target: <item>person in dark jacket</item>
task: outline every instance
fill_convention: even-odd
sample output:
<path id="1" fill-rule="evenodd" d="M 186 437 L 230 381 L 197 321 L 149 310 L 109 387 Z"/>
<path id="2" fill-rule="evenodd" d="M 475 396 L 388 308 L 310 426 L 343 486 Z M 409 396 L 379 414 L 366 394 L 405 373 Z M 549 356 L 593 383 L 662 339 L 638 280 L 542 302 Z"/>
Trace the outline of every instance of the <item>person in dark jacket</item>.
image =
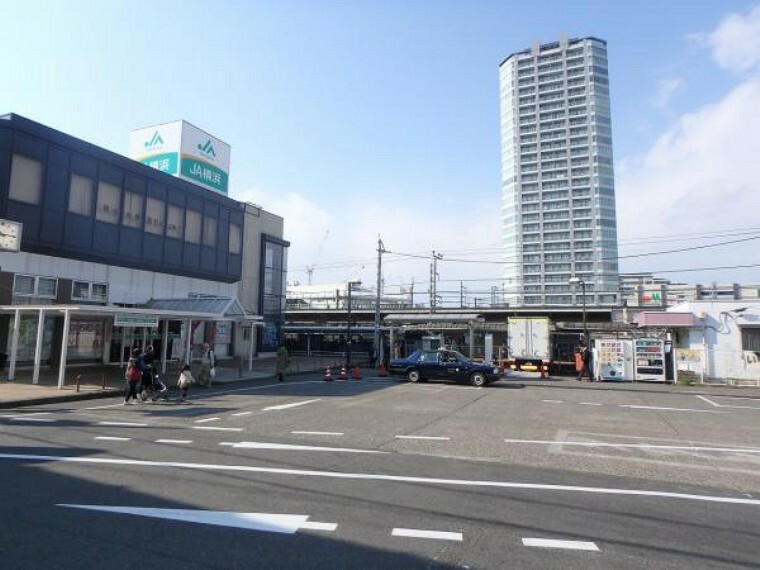
<path id="1" fill-rule="evenodd" d="M 592 356 L 591 350 L 588 346 L 584 346 L 580 348 L 580 356 L 582 364 L 577 380 L 582 382 L 585 373 L 588 377 L 588 381 L 591 382 L 593 381 L 593 376 L 591 368 Z"/>

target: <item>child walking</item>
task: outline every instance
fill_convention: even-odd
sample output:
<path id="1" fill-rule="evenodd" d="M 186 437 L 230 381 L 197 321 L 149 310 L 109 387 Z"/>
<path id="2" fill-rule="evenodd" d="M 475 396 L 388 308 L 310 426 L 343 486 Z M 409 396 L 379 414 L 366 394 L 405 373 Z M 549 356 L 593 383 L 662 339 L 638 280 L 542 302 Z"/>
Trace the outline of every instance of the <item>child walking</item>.
<path id="1" fill-rule="evenodd" d="M 185 365 L 181 370 L 177 385 L 180 390 L 180 402 L 186 401 L 189 385 L 195 382 L 194 381 L 189 364 Z"/>

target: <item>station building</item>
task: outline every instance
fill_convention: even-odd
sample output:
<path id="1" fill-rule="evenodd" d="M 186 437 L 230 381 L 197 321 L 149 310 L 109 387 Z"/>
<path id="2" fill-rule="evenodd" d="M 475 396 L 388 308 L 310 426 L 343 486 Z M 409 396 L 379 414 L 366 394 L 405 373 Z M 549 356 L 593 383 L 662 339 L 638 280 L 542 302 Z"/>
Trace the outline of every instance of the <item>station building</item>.
<path id="1" fill-rule="evenodd" d="M 35 381 L 42 365 L 60 366 L 59 386 L 63 380 L 66 363 L 123 364 L 132 347 L 152 344 L 164 360 L 190 360 L 193 348 L 205 341 L 213 344 L 217 357 L 243 357 L 250 363 L 258 353 L 274 351 L 279 343 L 284 308 L 288 242 L 283 239 L 283 219 L 255 205 L 241 202 L 22 117 L 12 114 L 0 116 L 0 348 L 11 379 L 17 366 L 33 366 Z"/>

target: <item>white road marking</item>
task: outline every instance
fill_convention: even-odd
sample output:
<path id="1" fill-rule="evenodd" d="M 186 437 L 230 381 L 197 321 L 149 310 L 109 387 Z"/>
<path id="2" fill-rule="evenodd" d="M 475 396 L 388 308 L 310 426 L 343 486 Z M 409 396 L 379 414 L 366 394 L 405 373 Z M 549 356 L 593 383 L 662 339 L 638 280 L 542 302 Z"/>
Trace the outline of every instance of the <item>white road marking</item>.
<path id="1" fill-rule="evenodd" d="M 190 440 L 166 439 L 159 439 L 155 441 L 155 443 L 176 444 L 190 444 L 194 441 Z"/>
<path id="2" fill-rule="evenodd" d="M 200 430 L 219 431 L 224 431 L 239 432 L 243 431 L 243 428 L 220 427 L 210 426 L 191 426 L 192 429 Z"/>
<path id="3" fill-rule="evenodd" d="M 591 551 L 599 551 L 599 549 L 594 542 L 559 540 L 535 538 L 523 538 L 522 541 L 525 546 L 578 550 Z"/>
<path id="4" fill-rule="evenodd" d="M 746 406 L 730 404 L 719 404 L 705 397 L 701 396 L 696 396 L 699 398 L 712 405 L 716 407 L 724 408 L 739 409 L 745 409 L 760 410 L 760 408 L 755 406 Z M 760 400 L 756 399 L 736 397 L 724 396 L 713 396 L 719 398 L 734 399 L 756 401 L 760 401 Z"/>
<path id="5" fill-rule="evenodd" d="M 149 425 L 146 423 L 118 422 L 102 421 L 97 423 L 97 425 L 109 426 L 114 427 L 146 427 Z"/>
<path id="6" fill-rule="evenodd" d="M 82 409 L 84 410 L 95 410 L 113 408 L 119 407 L 123 407 L 123 403 L 118 403 L 117 404 L 101 405 L 103 406 L 86 407 Z"/>
<path id="7" fill-rule="evenodd" d="M 447 441 L 451 439 L 449 437 L 437 436 L 418 436 L 400 435 L 396 435 L 395 438 L 398 439 L 426 440 L 438 440 Z"/>
<path id="8" fill-rule="evenodd" d="M 310 381 L 301 381 L 295 382 L 289 381 L 285 383 L 278 383 L 266 385 L 241 388 L 215 391 L 213 393 L 214 396 L 229 394 L 233 393 L 263 390 L 274 388 L 284 388 L 301 385 L 312 384 L 321 384 L 325 381 L 319 380 L 312 380 Z"/>
<path id="9" fill-rule="evenodd" d="M 281 410 L 295 407 L 319 401 L 322 399 L 315 399 L 311 400 L 304 401 L 287 404 L 271 406 L 262 409 L 264 411 Z"/>
<path id="10" fill-rule="evenodd" d="M 119 437 L 103 436 L 97 436 L 93 439 L 97 440 L 108 441 L 131 441 L 132 438 Z"/>
<path id="11" fill-rule="evenodd" d="M 212 418 L 208 418 L 196 420 L 195 424 L 196 423 L 203 423 L 217 421 L 221 419 L 222 418 L 216 417 L 210 417 Z"/>
<path id="12" fill-rule="evenodd" d="M 141 508 L 133 507 L 66 504 L 58 504 L 57 506 L 87 510 L 125 514 L 202 524 L 288 534 L 293 534 L 301 528 L 306 528 L 312 530 L 335 530 L 330 528 L 331 523 L 308 522 L 308 516 L 304 515 L 211 511 L 180 509 Z"/>
<path id="13" fill-rule="evenodd" d="M 633 444 L 621 443 L 597 442 L 579 442 L 569 441 L 533 440 L 505 439 L 505 443 L 515 443 L 538 444 L 566 446 L 597 447 L 628 448 L 650 449 L 673 450 L 702 451 L 725 452 L 756 453 L 760 453 L 760 449 L 756 448 L 734 447 L 716 447 L 684 445 L 683 446 L 673 445 Z"/>
<path id="14" fill-rule="evenodd" d="M 53 413 L 51 412 L 32 412 L 24 414 L 25 417 L 31 416 L 50 415 Z"/>
<path id="15" fill-rule="evenodd" d="M 240 412 L 231 414 L 231 415 L 236 417 L 240 416 L 244 416 L 252 414 L 252 412 L 250 411 L 246 411 L 244 412 Z"/>
<path id="16" fill-rule="evenodd" d="M 713 396 L 716 397 L 727 399 L 750 400 L 748 401 L 760 401 L 760 398 L 751 398 L 739 396 L 726 396 L 720 395 L 722 396 Z"/>
<path id="17" fill-rule="evenodd" d="M 317 435 L 324 435 L 343 436 L 345 432 L 339 432 L 317 431 L 291 431 L 291 434 Z"/>
<path id="18" fill-rule="evenodd" d="M 696 397 L 710 404 L 715 407 L 721 407 L 720 404 L 718 404 L 714 402 L 706 397 L 701 395 L 697 395 Z"/>
<path id="19" fill-rule="evenodd" d="M 620 405 L 620 407 L 625 408 L 633 409 L 654 410 L 678 411 L 683 412 L 709 413 L 716 414 L 725 414 L 731 412 L 727 412 L 710 410 L 693 409 L 683 408 L 661 407 L 657 406 L 629 405 Z"/>
<path id="20" fill-rule="evenodd" d="M 549 403 L 563 403 L 563 401 L 557 400 L 547 399 L 543 399 L 542 402 Z"/>
<path id="21" fill-rule="evenodd" d="M 392 536 L 434 539 L 443 540 L 462 541 L 462 533 L 453 532 L 437 531 L 400 528 L 394 528 L 392 531 Z"/>
<path id="22" fill-rule="evenodd" d="M 337 530 L 337 523 L 326 523 L 306 521 L 300 525 L 299 529 L 324 531 L 331 532 Z"/>
<path id="23" fill-rule="evenodd" d="M 328 451 L 354 453 L 378 453 L 383 454 L 388 452 L 373 450 L 329 447 L 297 445 L 273 443 L 255 442 L 244 441 L 236 443 L 232 442 L 222 442 L 218 444 L 235 448 L 250 449 L 277 450 L 310 451 Z"/>
<path id="24" fill-rule="evenodd" d="M 750 505 L 760 507 L 760 499 L 691 494 L 663 491 L 594 487 L 486 480 L 470 480 L 431 478 L 371 473 L 306 470 L 238 465 L 207 464 L 170 461 L 156 461 L 110 458 L 0 453 L 0 459 L 19 461 L 37 461 L 100 465 L 126 465 L 134 467 L 178 468 L 182 469 L 223 472 L 260 473 L 284 475 L 318 477 L 347 480 L 374 481 L 437 485 L 461 487 L 500 488 L 562 492 L 572 492 L 624 496 L 660 497 L 660 498 L 730 504 Z"/>
<path id="25" fill-rule="evenodd" d="M 583 402 L 581 402 L 580 405 L 599 406 L 603 406 L 603 404 L 601 403 Z"/>
<path id="26" fill-rule="evenodd" d="M 25 417 L 21 416 L 11 417 L 11 421 L 22 422 L 48 423 L 52 423 L 57 420 L 49 418 Z"/>

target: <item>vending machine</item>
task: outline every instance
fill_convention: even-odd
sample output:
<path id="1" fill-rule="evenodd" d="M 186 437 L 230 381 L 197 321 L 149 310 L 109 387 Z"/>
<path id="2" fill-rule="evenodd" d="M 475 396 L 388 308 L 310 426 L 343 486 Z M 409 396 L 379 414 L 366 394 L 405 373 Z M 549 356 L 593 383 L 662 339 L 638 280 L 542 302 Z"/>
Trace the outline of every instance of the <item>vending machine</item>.
<path id="1" fill-rule="evenodd" d="M 634 346 L 634 369 L 636 381 L 645 381 L 666 382 L 665 359 L 665 350 L 664 341 L 660 339 L 646 338 L 642 338 L 633 340 Z"/>
<path id="2" fill-rule="evenodd" d="M 597 379 L 605 381 L 632 381 L 634 377 L 633 368 L 632 345 L 632 341 L 627 339 L 608 339 L 600 338 L 595 341 L 597 361 L 595 368 L 597 375 Z"/>

